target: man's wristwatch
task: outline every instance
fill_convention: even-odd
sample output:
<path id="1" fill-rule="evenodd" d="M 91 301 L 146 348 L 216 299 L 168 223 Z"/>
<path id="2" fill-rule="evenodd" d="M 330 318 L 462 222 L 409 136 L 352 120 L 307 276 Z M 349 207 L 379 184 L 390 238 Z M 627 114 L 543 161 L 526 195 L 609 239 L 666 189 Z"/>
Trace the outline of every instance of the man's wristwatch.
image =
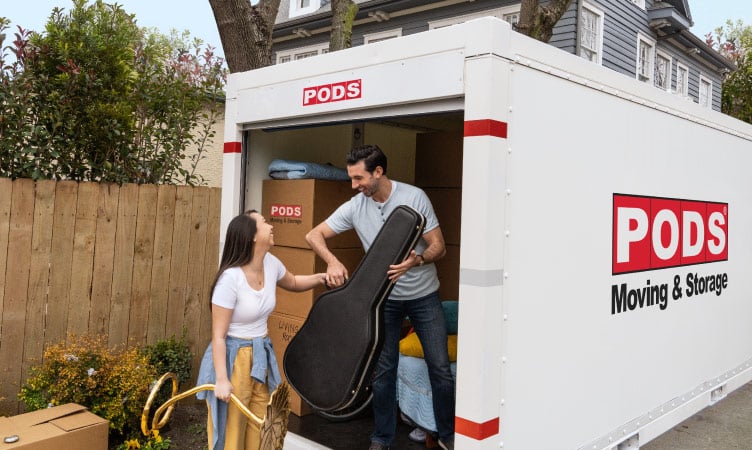
<path id="1" fill-rule="evenodd" d="M 416 254 L 416 258 L 420 258 L 420 260 L 418 264 L 418 266 L 423 266 L 425 262 L 425 260 L 422 254 L 418 254 L 417 256 Z"/>

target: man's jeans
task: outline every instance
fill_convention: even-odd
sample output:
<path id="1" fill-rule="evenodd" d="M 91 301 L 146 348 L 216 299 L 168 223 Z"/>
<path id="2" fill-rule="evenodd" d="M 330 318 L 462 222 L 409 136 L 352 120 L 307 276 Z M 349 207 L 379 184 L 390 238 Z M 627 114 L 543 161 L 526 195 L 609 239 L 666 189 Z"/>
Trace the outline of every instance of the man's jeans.
<path id="1" fill-rule="evenodd" d="M 372 385 L 373 391 L 373 409 L 375 417 L 375 430 L 370 439 L 386 446 L 391 445 L 396 432 L 397 408 L 396 389 L 400 333 L 404 317 L 407 315 L 419 338 L 425 355 L 431 385 L 434 414 L 440 440 L 453 441 L 455 412 L 454 381 L 451 373 L 447 350 L 447 337 L 446 324 L 441 303 L 437 292 L 415 300 L 401 301 L 386 300 L 384 311 L 384 342 L 374 374 Z"/>

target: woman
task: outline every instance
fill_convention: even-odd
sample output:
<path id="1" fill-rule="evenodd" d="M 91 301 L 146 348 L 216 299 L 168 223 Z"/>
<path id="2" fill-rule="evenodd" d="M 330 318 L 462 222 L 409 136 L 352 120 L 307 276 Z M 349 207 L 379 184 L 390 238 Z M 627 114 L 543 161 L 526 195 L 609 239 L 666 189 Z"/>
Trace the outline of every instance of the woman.
<path id="1" fill-rule="evenodd" d="M 232 392 L 257 416 L 264 417 L 270 396 L 280 381 L 279 369 L 267 331 L 267 320 L 276 303 L 276 286 L 295 292 L 304 291 L 325 283 L 326 274 L 296 275 L 290 273 L 278 259 L 268 252 L 273 245 L 273 228 L 257 211 L 249 211 L 234 218 L 228 227 L 220 266 L 211 290 L 212 340 L 203 357 L 198 378 L 198 385 L 209 383 L 215 384 L 214 391 L 202 391 L 196 396 L 207 399 L 209 450 L 257 450 L 260 442 L 260 429 L 255 423 L 250 423 L 235 405 L 227 403 Z"/>

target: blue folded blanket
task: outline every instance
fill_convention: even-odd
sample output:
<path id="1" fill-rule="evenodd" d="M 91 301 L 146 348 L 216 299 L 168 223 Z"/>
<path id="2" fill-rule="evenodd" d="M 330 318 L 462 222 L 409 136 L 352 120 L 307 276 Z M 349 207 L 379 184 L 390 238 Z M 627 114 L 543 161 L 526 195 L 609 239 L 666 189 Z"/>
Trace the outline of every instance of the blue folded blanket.
<path id="1" fill-rule="evenodd" d="M 349 177 L 346 170 L 333 166 L 307 162 L 278 159 L 274 159 L 269 166 L 269 174 L 272 179 L 305 179 L 309 178 L 329 180 L 345 181 L 349 181 Z"/>

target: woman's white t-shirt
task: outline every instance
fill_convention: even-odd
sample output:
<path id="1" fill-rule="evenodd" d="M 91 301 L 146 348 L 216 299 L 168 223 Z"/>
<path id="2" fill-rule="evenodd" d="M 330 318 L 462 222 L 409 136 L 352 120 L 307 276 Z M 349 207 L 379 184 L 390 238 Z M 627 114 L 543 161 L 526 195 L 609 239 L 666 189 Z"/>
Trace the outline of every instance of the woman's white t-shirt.
<path id="1" fill-rule="evenodd" d="M 276 282 L 284 276 L 286 269 L 280 260 L 267 252 L 263 260 L 264 270 L 264 287 L 260 290 L 255 290 L 248 284 L 244 271 L 239 267 L 234 267 L 227 269 L 220 275 L 212 295 L 212 304 L 233 310 L 233 312 L 227 334 L 231 336 L 248 339 L 264 336 L 268 333 L 267 324 L 268 317 L 276 306 Z"/>

